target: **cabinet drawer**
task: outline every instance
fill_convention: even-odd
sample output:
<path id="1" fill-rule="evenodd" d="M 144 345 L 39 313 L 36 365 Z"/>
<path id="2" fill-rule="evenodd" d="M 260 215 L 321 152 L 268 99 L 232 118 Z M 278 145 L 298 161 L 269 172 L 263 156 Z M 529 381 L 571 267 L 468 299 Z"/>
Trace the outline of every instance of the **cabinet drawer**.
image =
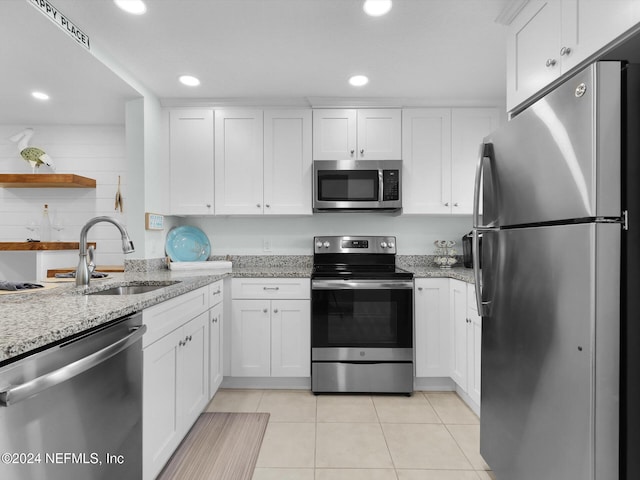
<path id="1" fill-rule="evenodd" d="M 239 299 L 310 299 L 310 279 L 306 278 L 279 278 L 275 279 L 263 278 L 234 278 L 232 281 L 232 297 Z"/>
<path id="2" fill-rule="evenodd" d="M 207 286 L 189 292 L 151 307 L 147 309 L 143 310 L 143 322 L 147 327 L 147 331 L 143 337 L 143 348 L 151 344 L 200 314 L 206 311 L 209 307 L 209 287 Z"/>
<path id="3" fill-rule="evenodd" d="M 224 292 L 223 282 L 224 281 L 220 280 L 214 283 L 213 283 L 208 286 L 209 308 L 213 307 L 222 301 Z"/>

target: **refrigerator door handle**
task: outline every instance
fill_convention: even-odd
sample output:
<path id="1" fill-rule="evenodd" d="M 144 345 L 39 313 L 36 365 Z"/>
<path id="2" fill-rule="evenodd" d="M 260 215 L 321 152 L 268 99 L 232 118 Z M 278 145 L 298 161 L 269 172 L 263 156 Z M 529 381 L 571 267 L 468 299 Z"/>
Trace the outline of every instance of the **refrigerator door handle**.
<path id="1" fill-rule="evenodd" d="M 481 316 L 486 316 L 486 307 L 491 302 L 482 302 L 482 284 L 480 272 L 479 243 L 479 232 L 482 230 L 478 228 L 473 228 L 472 233 L 472 251 L 473 267 L 475 286 L 475 292 L 478 314 Z"/>
<path id="2" fill-rule="evenodd" d="M 485 316 L 486 306 L 491 302 L 482 302 L 482 288 L 480 270 L 479 245 L 479 233 L 483 231 L 490 231 L 498 229 L 491 225 L 479 225 L 480 221 L 480 215 L 479 211 L 483 169 L 485 159 L 490 160 L 493 149 L 492 143 L 481 143 L 479 151 L 479 157 L 476 165 L 474 187 L 473 216 L 473 226 L 472 249 L 473 265 L 475 284 L 475 290 L 478 313 L 482 316 Z"/>

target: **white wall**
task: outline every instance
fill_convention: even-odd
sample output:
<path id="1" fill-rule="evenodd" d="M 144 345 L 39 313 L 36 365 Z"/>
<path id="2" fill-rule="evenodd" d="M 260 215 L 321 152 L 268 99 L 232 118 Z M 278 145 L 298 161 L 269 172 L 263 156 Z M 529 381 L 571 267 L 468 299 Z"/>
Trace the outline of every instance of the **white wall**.
<path id="1" fill-rule="evenodd" d="M 398 253 L 402 255 L 433 255 L 435 248 L 433 244 L 434 240 L 444 239 L 457 241 L 458 254 L 462 255 L 461 240 L 462 236 L 471 230 L 472 220 L 470 216 L 449 217 L 445 216 L 409 215 L 401 216 L 389 214 L 369 213 L 322 213 L 311 216 L 269 217 L 167 217 L 166 222 L 165 235 L 172 226 L 187 225 L 197 226 L 207 234 L 212 245 L 212 255 L 313 255 L 313 235 L 393 235 L 397 237 Z M 271 241 L 271 252 L 265 252 L 263 248 L 264 239 Z"/>
<path id="2" fill-rule="evenodd" d="M 123 125 L 109 126 L 90 126 L 76 125 L 62 126 L 28 125 L 36 130 L 29 145 L 40 147 L 52 157 L 56 165 L 56 173 L 72 173 L 96 179 L 97 185 L 96 189 L 78 188 L 0 188 L 0 241 L 24 241 L 33 234 L 24 227 L 31 219 L 40 222 L 43 205 L 48 204 L 52 215 L 61 217 L 65 228 L 60 234 L 61 240 L 78 242 L 81 227 L 90 218 L 101 215 L 113 216 L 127 224 L 128 177 L 125 150 L 125 131 Z M 89 232 L 88 240 L 97 242 L 97 263 L 103 265 L 122 265 L 124 260 L 119 232 L 113 225 L 102 223 L 93 227 Z M 20 157 L 16 144 L 7 140 L 10 136 L 24 129 L 27 125 L 0 125 L 0 173 L 32 173 L 29 164 Z M 114 212 L 114 202 L 118 179 L 121 175 L 121 189 L 124 200 L 124 213 Z M 53 173 L 48 167 L 40 167 L 40 173 Z M 52 239 L 57 239 L 57 232 L 52 231 Z"/>

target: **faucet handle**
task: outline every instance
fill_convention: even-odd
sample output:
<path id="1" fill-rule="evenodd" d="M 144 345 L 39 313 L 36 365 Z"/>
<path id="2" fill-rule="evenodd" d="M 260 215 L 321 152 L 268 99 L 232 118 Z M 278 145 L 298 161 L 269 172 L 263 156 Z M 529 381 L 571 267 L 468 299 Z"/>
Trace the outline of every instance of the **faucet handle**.
<path id="1" fill-rule="evenodd" d="M 87 248 L 89 274 L 93 273 L 96 267 L 95 262 L 94 264 L 95 256 L 95 247 L 92 245 Z"/>

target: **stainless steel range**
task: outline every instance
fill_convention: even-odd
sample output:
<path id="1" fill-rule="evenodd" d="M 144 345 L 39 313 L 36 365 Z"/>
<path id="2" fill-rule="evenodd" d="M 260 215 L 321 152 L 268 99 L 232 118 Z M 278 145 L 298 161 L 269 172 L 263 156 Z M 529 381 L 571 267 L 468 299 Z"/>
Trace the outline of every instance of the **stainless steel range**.
<path id="1" fill-rule="evenodd" d="M 411 394 L 413 390 L 413 274 L 396 266 L 396 238 L 391 236 L 323 236 L 314 238 L 314 260 L 311 299 L 312 392 L 317 393 L 396 393 Z"/>

